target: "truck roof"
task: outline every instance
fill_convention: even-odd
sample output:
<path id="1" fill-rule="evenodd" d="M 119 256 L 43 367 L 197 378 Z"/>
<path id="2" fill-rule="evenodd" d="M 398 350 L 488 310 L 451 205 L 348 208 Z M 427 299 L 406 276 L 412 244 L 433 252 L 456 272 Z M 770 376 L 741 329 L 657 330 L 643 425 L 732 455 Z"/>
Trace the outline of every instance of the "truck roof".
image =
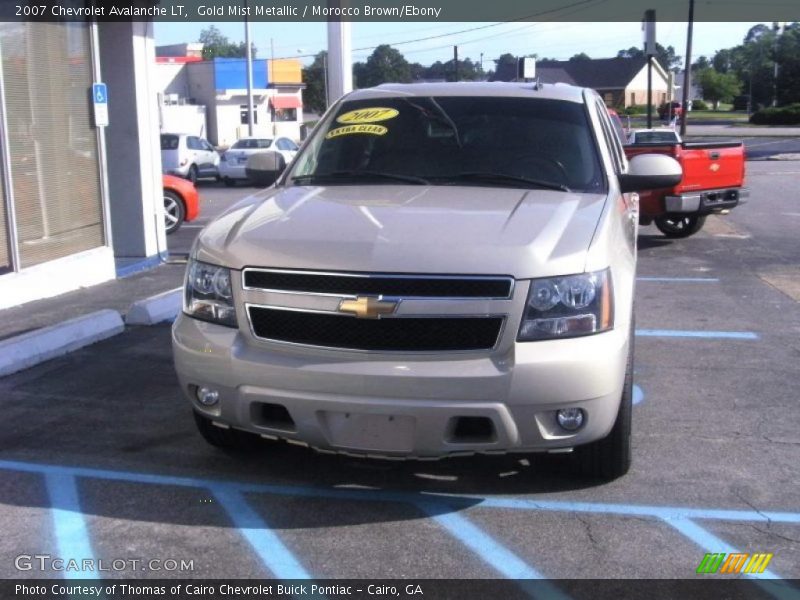
<path id="1" fill-rule="evenodd" d="M 404 96 L 408 97 L 429 96 L 473 96 L 496 97 L 521 97 L 551 99 L 584 103 L 584 88 L 563 84 L 535 84 L 531 82 L 444 82 L 434 83 L 385 84 L 372 88 L 361 89 L 353 92 L 346 97 L 347 100 L 360 100 Z"/>

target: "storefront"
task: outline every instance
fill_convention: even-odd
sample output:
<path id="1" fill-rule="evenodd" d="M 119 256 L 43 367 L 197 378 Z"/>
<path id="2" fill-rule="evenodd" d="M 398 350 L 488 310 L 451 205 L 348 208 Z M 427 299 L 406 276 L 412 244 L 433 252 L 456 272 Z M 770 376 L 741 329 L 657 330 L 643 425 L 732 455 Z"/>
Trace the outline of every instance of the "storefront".
<path id="1" fill-rule="evenodd" d="M 2 23 L 0 27 L 0 54 L 2 61 L 0 92 L 2 170 L 3 190 L 0 229 L 0 270 L 13 276 L 0 278 L 0 306 L 58 293 L 65 287 L 60 281 L 62 275 L 86 285 L 114 277 L 114 262 L 109 239 L 104 203 L 101 144 L 93 123 L 87 91 L 95 79 L 93 28 L 86 23 Z"/>
<path id="2" fill-rule="evenodd" d="M 120 243 L 115 249 L 113 216 L 124 217 L 125 205 L 134 202 L 140 210 L 147 203 L 152 211 L 153 191 L 143 184 L 149 173 L 136 173 L 134 186 L 119 181 L 120 168 L 107 169 L 106 144 L 129 144 L 128 153 L 142 154 L 138 140 L 131 140 L 130 127 L 117 119 L 117 136 L 110 135 L 111 131 L 95 127 L 90 90 L 94 82 L 103 81 L 100 69 L 101 53 L 113 58 L 135 53 L 135 40 L 149 37 L 152 50 L 152 28 L 145 24 L 98 25 L 85 22 L 29 23 L 0 23 L 0 235 L 0 309 L 114 279 L 120 258 L 128 256 L 141 260 L 158 253 L 153 246 Z M 128 35 L 103 48 L 100 30 L 104 27 L 125 27 Z M 127 225 L 137 239 L 158 235 L 152 218 L 145 223 Z M 109 84 L 111 118 L 114 123 L 114 96 L 122 91 Z M 156 139 L 156 130 L 143 132 L 143 137 Z M 114 186 L 127 185 L 118 195 L 113 193 Z M 135 81 L 128 72 L 123 77 Z M 151 170 L 158 174 L 160 165 Z"/>

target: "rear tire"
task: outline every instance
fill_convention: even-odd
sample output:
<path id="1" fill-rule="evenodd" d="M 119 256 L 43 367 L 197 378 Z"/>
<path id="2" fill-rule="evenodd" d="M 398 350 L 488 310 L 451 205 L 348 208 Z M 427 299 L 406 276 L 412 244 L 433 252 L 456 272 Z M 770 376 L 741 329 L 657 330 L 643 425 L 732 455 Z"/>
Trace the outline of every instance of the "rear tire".
<path id="1" fill-rule="evenodd" d="M 188 173 L 187 178 L 194 186 L 197 182 L 198 176 L 198 169 L 196 165 L 192 165 L 189 170 Z"/>
<path id="2" fill-rule="evenodd" d="M 580 473 L 588 477 L 605 481 L 611 481 L 624 475 L 629 471 L 632 460 L 631 434 L 632 428 L 634 349 L 634 326 L 632 326 L 629 353 L 622 395 L 618 415 L 610 433 L 607 437 L 575 449 L 573 458 Z"/>
<path id="3" fill-rule="evenodd" d="M 174 192 L 169 190 L 163 190 L 163 198 L 165 214 L 165 228 L 167 234 L 172 234 L 180 228 L 185 218 L 185 209 L 182 198 Z"/>
<path id="4" fill-rule="evenodd" d="M 195 411 L 194 414 L 195 423 L 199 432 L 206 442 L 213 446 L 224 449 L 235 450 L 240 450 L 254 447 L 258 441 L 258 436 L 231 428 L 225 429 L 219 427 L 213 424 L 211 420 Z"/>
<path id="5" fill-rule="evenodd" d="M 706 220 L 706 216 L 694 216 L 681 216 L 683 217 L 667 216 L 659 217 L 655 219 L 655 225 L 667 238 L 685 238 L 695 234 L 702 229 Z"/>

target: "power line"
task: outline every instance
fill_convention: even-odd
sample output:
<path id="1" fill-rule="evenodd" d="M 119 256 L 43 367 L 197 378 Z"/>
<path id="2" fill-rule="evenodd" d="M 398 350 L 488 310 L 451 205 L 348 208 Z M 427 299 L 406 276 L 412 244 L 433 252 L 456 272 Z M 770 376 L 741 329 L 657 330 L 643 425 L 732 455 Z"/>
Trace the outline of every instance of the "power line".
<path id="1" fill-rule="evenodd" d="M 391 46 L 397 46 L 443 38 L 505 25 L 512 23 L 520 22 L 554 13 L 562 12 L 570 8 L 581 7 L 581 11 L 588 5 L 596 3 L 602 3 L 608 0 L 578 0 L 577 2 L 561 7 L 546 10 L 503 22 L 489 24 L 448 33 L 435 35 L 392 43 Z M 282 57 L 279 58 L 311 58 L 316 57 L 316 54 L 304 54 Z M 372 46 L 352 49 L 352 52 L 356 52 L 373 50 L 379 46 Z M 565 14 L 572 14 L 580 11 L 573 11 Z"/>

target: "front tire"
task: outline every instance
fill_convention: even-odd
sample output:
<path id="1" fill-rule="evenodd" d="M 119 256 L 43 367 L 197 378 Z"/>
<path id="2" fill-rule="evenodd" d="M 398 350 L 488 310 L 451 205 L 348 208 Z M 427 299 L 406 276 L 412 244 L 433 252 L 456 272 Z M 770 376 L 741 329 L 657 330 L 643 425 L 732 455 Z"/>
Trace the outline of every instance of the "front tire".
<path id="1" fill-rule="evenodd" d="M 611 481 L 624 475 L 629 471 L 632 461 L 632 446 L 631 442 L 633 397 L 634 341 L 632 326 L 632 332 L 623 390 L 617 417 L 611 431 L 607 437 L 575 449 L 573 457 L 577 462 L 577 468 L 584 475 L 593 479 L 599 479 L 605 481 Z"/>
<path id="2" fill-rule="evenodd" d="M 198 178 L 198 169 L 196 165 L 192 165 L 188 172 L 187 179 L 194 185 L 196 185 Z"/>
<path id="3" fill-rule="evenodd" d="M 180 228 L 185 218 L 185 209 L 182 198 L 174 192 L 169 190 L 163 190 L 163 197 L 165 216 L 165 226 L 167 234 L 172 234 Z"/>
<path id="4" fill-rule="evenodd" d="M 233 179 L 229 177 L 224 177 L 223 180 L 225 186 L 228 187 L 233 187 L 236 185 L 236 181 Z"/>
<path id="5" fill-rule="evenodd" d="M 655 219 L 655 225 L 667 238 L 685 238 L 695 234 L 703 228 L 707 216 L 700 216 L 694 215 L 692 216 L 681 216 L 683 217 L 667 216 L 659 217 Z"/>

